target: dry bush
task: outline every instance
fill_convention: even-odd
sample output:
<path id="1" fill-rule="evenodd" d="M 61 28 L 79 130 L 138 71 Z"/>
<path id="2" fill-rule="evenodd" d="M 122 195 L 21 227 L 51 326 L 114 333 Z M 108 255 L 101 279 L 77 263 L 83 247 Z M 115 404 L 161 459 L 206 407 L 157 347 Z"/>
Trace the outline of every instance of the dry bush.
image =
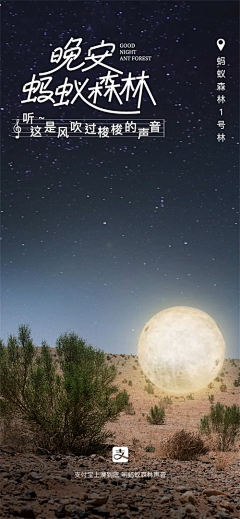
<path id="1" fill-rule="evenodd" d="M 135 437 L 133 438 L 132 439 L 132 444 L 131 449 L 134 454 L 138 452 L 139 450 L 140 448 L 141 450 L 140 440 Z"/>
<path id="2" fill-rule="evenodd" d="M 229 468 L 234 462 L 237 458 L 236 454 L 227 452 L 218 452 L 218 453 L 215 459 L 214 466 L 216 471 L 224 471 L 224 470 Z"/>
<path id="3" fill-rule="evenodd" d="M 187 461 L 196 459 L 199 456 L 207 453 L 208 449 L 199 434 L 186 431 L 183 429 L 178 431 L 172 436 L 164 441 L 162 445 L 162 451 L 164 455 L 168 458 Z"/>
<path id="4" fill-rule="evenodd" d="M 134 415 L 136 414 L 132 402 L 129 402 L 126 406 L 124 412 L 126 413 L 124 414 L 130 415 Z"/>
<path id="5" fill-rule="evenodd" d="M 167 395 L 168 396 L 161 397 L 159 401 L 159 407 L 166 409 L 167 408 L 172 405 L 173 401 L 172 403 L 172 397 L 170 397 Z"/>
<path id="6" fill-rule="evenodd" d="M 1 443 L 4 447 L 10 448 L 20 453 L 31 452 L 33 447 L 33 440 L 31 432 L 28 427 L 26 423 L 24 423 L 21 419 L 17 417 L 9 421 L 5 420 L 2 421 L 0 433 Z"/>
<path id="7" fill-rule="evenodd" d="M 209 451 L 220 451 L 221 449 L 221 437 L 220 433 L 212 433 L 205 437 L 205 444 Z"/>

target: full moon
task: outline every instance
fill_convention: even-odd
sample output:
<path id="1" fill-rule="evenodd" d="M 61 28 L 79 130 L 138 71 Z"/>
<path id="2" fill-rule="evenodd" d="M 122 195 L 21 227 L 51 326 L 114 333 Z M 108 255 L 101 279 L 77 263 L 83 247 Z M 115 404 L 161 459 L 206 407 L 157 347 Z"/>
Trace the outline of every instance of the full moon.
<path id="1" fill-rule="evenodd" d="M 138 346 L 138 359 L 143 372 L 152 383 L 163 390 L 175 394 L 181 394 L 198 391 L 202 389 L 215 379 L 222 367 L 225 357 L 225 342 L 221 330 L 213 319 L 206 313 L 196 308 L 181 306 L 168 308 L 154 315 L 145 325 L 140 336 Z"/>

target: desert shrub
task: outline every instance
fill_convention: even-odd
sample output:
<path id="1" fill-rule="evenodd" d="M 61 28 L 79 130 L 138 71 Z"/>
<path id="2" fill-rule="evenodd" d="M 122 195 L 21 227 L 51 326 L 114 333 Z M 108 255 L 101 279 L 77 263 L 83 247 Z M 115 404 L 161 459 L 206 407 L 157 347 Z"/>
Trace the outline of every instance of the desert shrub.
<path id="1" fill-rule="evenodd" d="M 29 431 L 27 424 L 23 423 L 20 415 L 16 413 L 10 420 L 6 418 L 2 421 L 1 428 L 1 443 L 5 445 L 9 448 L 16 450 L 18 453 L 22 453 L 26 454 L 27 452 L 31 452 L 32 448 L 32 440 L 33 442 L 32 436 Z"/>
<path id="2" fill-rule="evenodd" d="M 123 383 L 127 383 L 128 382 L 127 379 L 125 379 L 121 382 Z"/>
<path id="3" fill-rule="evenodd" d="M 237 364 L 236 364 L 234 359 L 231 359 L 230 362 L 231 365 L 235 367 L 237 367 Z"/>
<path id="4" fill-rule="evenodd" d="M 229 470 L 229 466 L 235 461 L 236 461 L 236 456 L 234 453 L 218 452 L 217 457 L 216 455 L 214 466 L 215 466 L 215 470 L 220 471 Z"/>
<path id="5" fill-rule="evenodd" d="M 220 377 L 217 376 L 214 380 L 217 382 L 221 381 L 220 380 Z M 208 385 L 208 387 L 209 387 L 209 386 Z"/>
<path id="6" fill-rule="evenodd" d="M 192 393 L 189 394 L 185 397 L 190 400 L 194 400 L 194 397 Z"/>
<path id="7" fill-rule="evenodd" d="M 153 407 L 151 407 L 150 411 L 150 415 L 147 416 L 147 420 L 149 423 L 157 425 L 162 424 L 164 423 L 165 413 L 165 409 L 163 408 L 161 408 L 156 405 Z"/>
<path id="8" fill-rule="evenodd" d="M 108 362 L 111 358 L 108 354 L 107 357 Z"/>
<path id="9" fill-rule="evenodd" d="M 234 382 L 233 383 L 233 384 L 235 387 L 239 387 L 240 385 L 240 375 L 237 380 L 236 378 Z"/>
<path id="10" fill-rule="evenodd" d="M 132 442 L 133 449 L 136 450 L 139 446 L 139 444 L 140 440 L 135 437 L 133 437 Z"/>
<path id="11" fill-rule="evenodd" d="M 125 407 L 124 411 L 125 411 L 126 414 L 130 415 L 134 415 L 136 414 L 134 408 L 133 404 L 130 401 Z"/>
<path id="12" fill-rule="evenodd" d="M 144 418 L 145 414 L 146 413 L 141 413 Z"/>
<path id="13" fill-rule="evenodd" d="M 164 397 L 163 398 L 162 400 L 163 402 L 166 406 L 171 405 L 172 405 L 172 397 L 169 397 L 168 395 Z"/>
<path id="14" fill-rule="evenodd" d="M 214 401 L 214 395 L 212 394 L 210 395 L 208 395 L 208 396 L 209 401 L 212 405 Z"/>
<path id="15" fill-rule="evenodd" d="M 220 373 L 220 377 L 224 377 L 225 374 L 224 371 Z"/>
<path id="16" fill-rule="evenodd" d="M 206 453 L 208 450 L 199 434 L 186 431 L 183 429 L 178 431 L 172 436 L 166 440 L 162 447 L 163 453 L 166 457 L 173 459 L 182 460 L 194 460 L 199 456 Z"/>
<path id="17" fill-rule="evenodd" d="M 133 365 L 132 368 L 135 370 L 137 370 L 137 367 Z"/>
<path id="18" fill-rule="evenodd" d="M 145 386 L 144 390 L 149 394 L 154 394 L 154 390 L 153 386 L 149 383 Z"/>
<path id="19" fill-rule="evenodd" d="M 155 452 L 156 449 L 155 448 L 153 445 L 148 445 L 145 447 L 145 451 L 148 452 Z"/>
<path id="20" fill-rule="evenodd" d="M 220 391 L 222 392 L 226 392 L 227 390 L 227 386 L 226 385 L 222 383 L 220 386 Z"/>
<path id="21" fill-rule="evenodd" d="M 132 384 L 132 380 L 129 380 L 128 383 L 129 387 L 130 386 L 134 385 Z"/>
<path id="22" fill-rule="evenodd" d="M 160 398 L 159 403 L 158 401 L 158 406 L 165 409 L 172 404 L 172 400 L 171 397 L 165 396 L 167 397 Z"/>
<path id="23" fill-rule="evenodd" d="M 5 423 L 12 423 L 16 416 L 28 427 L 34 449 L 40 452 L 72 452 L 76 454 L 85 454 L 102 451 L 111 433 L 104 428 L 107 422 L 116 420 L 120 413 L 128 403 L 129 397 L 126 391 L 119 392 L 117 386 L 113 385 L 117 372 L 116 367 L 107 365 L 103 351 L 95 349 L 74 333 L 64 334 L 59 337 L 56 348 L 57 360 L 52 357 L 50 349 L 43 340 L 39 355 L 32 341 L 30 327 L 22 325 L 19 328 L 17 337 L 10 335 L 7 346 L 0 345 L 0 364 L 1 368 L 0 387 L 0 415 Z"/>
<path id="24" fill-rule="evenodd" d="M 239 435 L 240 417 L 240 407 L 236 405 L 228 406 L 223 405 L 219 402 L 216 404 L 211 406 L 211 410 L 209 415 L 205 415 L 201 420 L 200 425 L 200 432 L 209 435 L 213 433 L 218 433 L 218 444 L 217 446 L 219 450 L 225 451 L 229 450 L 234 443 L 236 439 Z"/>
<path id="25" fill-rule="evenodd" d="M 209 383 L 208 386 L 209 389 L 212 389 L 214 387 L 213 384 L 214 383 Z M 215 380 L 217 381 L 217 377 Z"/>

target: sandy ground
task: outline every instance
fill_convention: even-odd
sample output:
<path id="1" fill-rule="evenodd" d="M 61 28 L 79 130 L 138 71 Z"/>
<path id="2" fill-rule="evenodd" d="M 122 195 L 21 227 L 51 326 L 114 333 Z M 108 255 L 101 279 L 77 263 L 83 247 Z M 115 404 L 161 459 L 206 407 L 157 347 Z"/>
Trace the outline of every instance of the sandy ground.
<path id="1" fill-rule="evenodd" d="M 154 385 L 154 394 L 148 394 L 145 388 L 148 385 L 147 380 L 140 367 L 136 356 L 107 355 L 110 357 L 109 362 L 115 364 L 118 370 L 118 375 L 116 380 L 120 388 L 125 388 L 129 394 L 136 415 L 129 415 L 123 414 L 117 426 L 114 423 L 111 427 L 116 434 L 116 441 L 127 445 L 131 444 L 132 438 L 136 438 L 143 448 L 152 443 L 157 448 L 159 440 L 170 435 L 181 428 L 193 431 L 197 431 L 199 423 L 201 418 L 210 411 L 209 395 L 214 395 L 214 403 L 219 402 L 225 405 L 230 406 L 234 404 L 240 405 L 240 387 L 234 387 L 233 382 L 237 379 L 240 368 L 240 361 L 235 359 L 234 366 L 232 360 L 226 359 L 219 375 L 219 381 L 214 381 L 211 388 L 207 388 L 191 395 L 193 399 L 189 399 L 189 395 L 178 397 L 172 396 L 172 405 L 169 405 L 166 410 L 166 417 L 164 425 L 155 426 L 148 423 L 146 417 L 149 413 L 150 408 L 156 404 L 165 397 L 171 395 L 158 390 Z M 222 392 L 220 388 L 223 383 L 227 388 L 226 392 Z M 133 383 L 129 387 L 129 381 Z"/>

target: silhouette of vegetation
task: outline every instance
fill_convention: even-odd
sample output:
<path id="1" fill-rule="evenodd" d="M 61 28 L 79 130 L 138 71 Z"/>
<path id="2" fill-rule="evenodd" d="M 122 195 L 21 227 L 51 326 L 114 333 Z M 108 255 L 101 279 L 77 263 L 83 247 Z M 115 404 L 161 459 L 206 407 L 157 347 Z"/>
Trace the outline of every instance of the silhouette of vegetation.
<path id="1" fill-rule="evenodd" d="M 27 424 L 34 450 L 38 452 L 50 453 L 57 452 L 65 453 L 86 454 L 103 451 L 106 441 L 113 435 L 105 428 L 107 422 L 115 421 L 129 402 L 129 396 L 125 390 L 120 392 L 113 383 L 117 373 L 116 367 L 106 362 L 104 352 L 89 345 L 75 333 L 61 335 L 57 341 L 56 351 L 57 359 L 53 358 L 50 349 L 43 340 L 40 353 L 34 346 L 29 326 L 21 325 L 18 330 L 18 337 L 10 335 L 6 348 L 1 342 L 0 347 L 0 364 L 1 368 L 0 387 L 0 414 L 5 426 L 5 431 L 17 417 L 23 424 Z"/>

